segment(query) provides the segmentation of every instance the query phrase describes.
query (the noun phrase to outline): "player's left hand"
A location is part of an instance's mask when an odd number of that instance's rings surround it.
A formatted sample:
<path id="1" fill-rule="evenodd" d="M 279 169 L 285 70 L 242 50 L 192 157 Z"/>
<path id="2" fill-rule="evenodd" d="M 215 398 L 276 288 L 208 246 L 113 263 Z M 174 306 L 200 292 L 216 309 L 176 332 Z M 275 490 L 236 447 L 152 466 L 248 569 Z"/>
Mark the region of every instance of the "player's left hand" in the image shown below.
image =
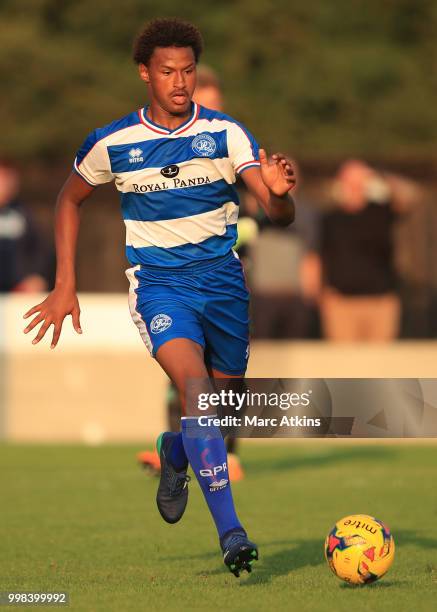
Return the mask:
<path id="1" fill-rule="evenodd" d="M 279 197 L 283 196 L 289 191 L 295 187 L 296 183 L 296 177 L 290 159 L 281 153 L 276 153 L 268 160 L 265 149 L 260 149 L 259 154 L 261 174 L 264 183 L 269 190 L 275 195 Z"/>

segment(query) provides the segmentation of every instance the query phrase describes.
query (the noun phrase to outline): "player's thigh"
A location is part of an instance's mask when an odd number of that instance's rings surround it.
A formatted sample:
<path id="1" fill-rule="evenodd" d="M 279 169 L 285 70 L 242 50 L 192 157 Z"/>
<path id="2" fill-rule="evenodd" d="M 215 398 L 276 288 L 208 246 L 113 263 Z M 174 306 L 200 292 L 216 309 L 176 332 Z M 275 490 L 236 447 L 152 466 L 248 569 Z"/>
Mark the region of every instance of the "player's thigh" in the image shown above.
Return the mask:
<path id="1" fill-rule="evenodd" d="M 215 300 L 213 305 L 209 304 L 208 313 L 203 320 L 203 327 L 205 339 L 205 363 L 213 370 L 228 376 L 242 377 L 246 371 L 249 354 L 249 323 L 248 300 L 225 296 L 221 299 Z"/>
<path id="2" fill-rule="evenodd" d="M 214 387 L 215 391 L 220 393 L 224 391 L 229 394 L 232 390 L 235 398 L 235 394 L 244 395 L 247 389 L 244 379 L 244 374 L 240 375 L 230 375 L 215 369 L 209 366 L 208 371 L 210 375 L 214 380 Z M 228 425 L 221 425 L 220 429 L 223 437 L 227 439 L 227 452 L 236 453 L 236 438 L 238 438 L 239 430 L 233 424 Z M 218 413 L 222 418 L 228 416 L 235 417 L 237 413 L 233 403 L 227 402 L 218 408 Z M 246 408 L 244 404 L 238 408 L 238 417 L 245 414 Z"/>
<path id="3" fill-rule="evenodd" d="M 205 361 L 210 368 L 229 376 L 240 376 L 245 374 L 249 353 L 249 294 L 245 282 L 242 266 L 239 260 L 233 259 L 221 269 L 212 271 L 209 278 L 206 293 L 207 298 L 202 320 L 205 339 Z"/>
<path id="4" fill-rule="evenodd" d="M 220 371 L 207 365 L 207 369 L 209 376 L 215 379 L 229 379 L 242 380 L 243 376 L 243 375 L 240 374 L 236 375 L 230 375 L 226 373 Z"/>
<path id="5" fill-rule="evenodd" d="M 132 316 L 137 325 L 143 333 L 141 334 L 153 357 L 156 357 L 157 351 L 168 342 L 177 338 L 190 340 L 198 345 L 203 349 L 205 342 L 201 321 L 198 312 L 189 305 L 170 299 L 157 299 L 137 300 L 136 308 Z"/>
<path id="6" fill-rule="evenodd" d="M 127 275 L 130 281 L 129 304 L 132 317 L 138 328 L 145 344 L 154 358 L 159 348 L 167 342 L 175 338 L 186 338 L 204 346 L 204 340 L 201 322 L 202 296 L 197 286 L 195 277 L 183 278 L 179 275 L 173 274 L 165 275 L 139 267 L 127 270 Z"/>
<path id="7" fill-rule="evenodd" d="M 204 361 L 204 356 L 203 347 L 199 344 L 186 338 L 175 338 L 163 344 L 159 348 L 156 353 L 156 359 L 160 365 L 176 386 L 182 405 L 183 414 L 187 414 L 187 384 L 191 381 L 198 381 L 202 388 L 200 391 L 210 391 L 209 386 L 207 382 L 208 374 Z M 203 385 L 207 385 L 209 389 L 203 389 Z"/>

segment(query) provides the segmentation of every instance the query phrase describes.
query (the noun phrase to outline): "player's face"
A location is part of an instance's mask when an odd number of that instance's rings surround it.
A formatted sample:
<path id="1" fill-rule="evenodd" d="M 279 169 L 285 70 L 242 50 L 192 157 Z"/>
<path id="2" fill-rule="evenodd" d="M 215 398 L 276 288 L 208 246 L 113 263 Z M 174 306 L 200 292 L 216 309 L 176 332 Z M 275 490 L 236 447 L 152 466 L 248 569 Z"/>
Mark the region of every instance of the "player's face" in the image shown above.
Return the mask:
<path id="1" fill-rule="evenodd" d="M 149 86 L 151 102 L 157 102 L 161 108 L 172 114 L 186 114 L 189 110 L 196 83 L 196 65 L 193 50 L 189 47 L 159 47 L 154 50 L 148 66 L 140 64 L 140 76 Z"/>

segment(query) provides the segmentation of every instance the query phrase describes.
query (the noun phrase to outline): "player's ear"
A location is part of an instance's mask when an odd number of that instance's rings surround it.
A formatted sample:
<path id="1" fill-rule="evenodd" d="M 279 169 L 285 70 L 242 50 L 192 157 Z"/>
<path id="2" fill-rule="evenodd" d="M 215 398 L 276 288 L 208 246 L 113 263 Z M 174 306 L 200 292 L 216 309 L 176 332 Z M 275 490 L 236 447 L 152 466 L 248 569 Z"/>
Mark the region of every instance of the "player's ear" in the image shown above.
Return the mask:
<path id="1" fill-rule="evenodd" d="M 148 67 L 144 64 L 140 63 L 138 69 L 139 67 L 139 74 L 141 79 L 147 83 L 151 83 L 150 82 Z"/>

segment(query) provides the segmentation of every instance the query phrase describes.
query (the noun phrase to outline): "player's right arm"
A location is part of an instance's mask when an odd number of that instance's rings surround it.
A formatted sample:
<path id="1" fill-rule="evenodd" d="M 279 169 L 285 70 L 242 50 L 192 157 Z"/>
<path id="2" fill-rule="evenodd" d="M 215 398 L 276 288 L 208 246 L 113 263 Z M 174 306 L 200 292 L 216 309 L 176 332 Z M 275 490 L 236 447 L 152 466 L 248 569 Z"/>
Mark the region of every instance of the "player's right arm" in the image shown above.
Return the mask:
<path id="1" fill-rule="evenodd" d="M 28 333 L 41 323 L 41 327 L 31 344 L 37 344 L 44 336 L 50 326 L 54 326 L 51 348 L 55 348 L 60 336 L 64 319 L 67 315 L 71 315 L 74 329 L 78 333 L 82 333 L 80 325 L 80 310 L 76 290 L 75 260 L 77 239 L 80 222 L 80 207 L 84 200 L 91 194 L 95 187 L 90 185 L 74 171 L 66 181 L 57 199 L 55 215 L 55 237 L 57 262 L 55 287 L 45 300 L 32 308 L 24 315 L 24 319 L 35 315 L 23 332 Z"/>

